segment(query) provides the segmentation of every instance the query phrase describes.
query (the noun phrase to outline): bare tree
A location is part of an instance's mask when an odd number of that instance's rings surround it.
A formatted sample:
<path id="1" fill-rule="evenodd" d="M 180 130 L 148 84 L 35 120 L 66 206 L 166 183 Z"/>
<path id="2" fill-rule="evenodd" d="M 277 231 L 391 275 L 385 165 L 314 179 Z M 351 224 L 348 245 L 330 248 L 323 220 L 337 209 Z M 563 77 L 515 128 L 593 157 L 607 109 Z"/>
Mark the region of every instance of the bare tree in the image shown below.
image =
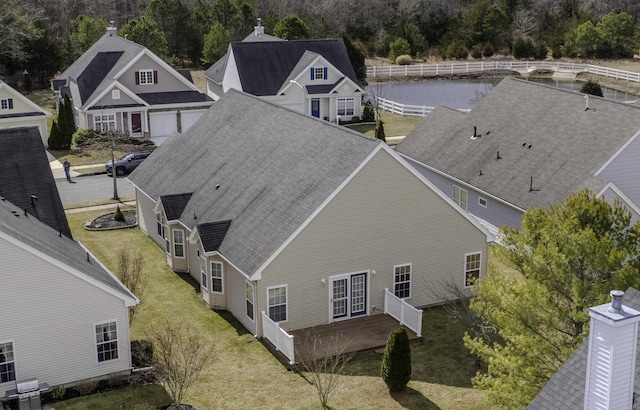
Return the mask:
<path id="1" fill-rule="evenodd" d="M 146 285 L 143 275 L 143 270 L 144 262 L 142 254 L 137 250 L 132 250 L 126 247 L 122 247 L 119 253 L 118 270 L 118 276 L 120 280 L 140 301 L 142 303 L 144 297 Z M 140 304 L 129 308 L 129 321 L 132 322 L 137 308 Z"/>
<path id="2" fill-rule="evenodd" d="M 331 397 L 342 385 L 343 376 L 351 376 L 356 374 L 358 370 L 357 364 L 349 362 L 356 354 L 352 352 L 347 352 L 350 341 L 341 334 L 321 337 L 316 334 L 313 328 L 306 335 L 310 348 L 304 351 L 299 357 L 305 372 L 303 375 L 315 388 L 321 404 L 325 409 L 329 408 L 328 404 Z"/>
<path id="3" fill-rule="evenodd" d="M 178 410 L 188 390 L 213 356 L 214 345 L 204 341 L 191 329 L 187 330 L 180 325 L 173 324 L 167 321 L 166 323 L 157 327 L 147 335 L 153 344 L 153 361 L 164 386 L 168 390 L 173 402 L 171 408 Z"/>

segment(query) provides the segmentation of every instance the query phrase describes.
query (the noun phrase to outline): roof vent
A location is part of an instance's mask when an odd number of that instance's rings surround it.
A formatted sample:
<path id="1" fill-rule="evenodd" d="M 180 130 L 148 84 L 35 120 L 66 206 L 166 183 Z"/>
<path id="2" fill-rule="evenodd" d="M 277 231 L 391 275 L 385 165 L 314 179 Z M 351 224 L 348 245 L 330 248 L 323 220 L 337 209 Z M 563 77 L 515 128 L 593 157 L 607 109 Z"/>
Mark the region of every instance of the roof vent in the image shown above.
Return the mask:
<path id="1" fill-rule="evenodd" d="M 609 312 L 613 313 L 622 314 L 624 311 L 622 304 L 623 300 L 624 292 L 620 290 L 613 290 L 610 292 L 611 300 L 611 305 L 608 310 Z"/>
<path id="2" fill-rule="evenodd" d="M 115 25 L 115 21 L 110 21 L 109 23 L 109 27 L 107 27 L 107 33 L 109 37 L 111 37 L 115 35 L 117 31 L 117 29 Z"/>
<path id="3" fill-rule="evenodd" d="M 257 24 L 258 25 L 254 26 L 254 35 L 259 38 L 261 38 L 264 33 L 264 28 L 261 24 L 261 18 L 257 18 Z"/>

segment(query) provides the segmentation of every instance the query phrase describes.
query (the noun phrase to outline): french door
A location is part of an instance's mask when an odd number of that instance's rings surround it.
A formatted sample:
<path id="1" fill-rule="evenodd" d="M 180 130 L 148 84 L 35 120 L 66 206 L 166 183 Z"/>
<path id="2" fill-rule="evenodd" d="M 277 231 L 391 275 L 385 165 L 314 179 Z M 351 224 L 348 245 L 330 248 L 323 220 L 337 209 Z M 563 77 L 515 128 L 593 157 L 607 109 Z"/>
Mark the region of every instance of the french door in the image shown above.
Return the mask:
<path id="1" fill-rule="evenodd" d="M 339 320 L 366 314 L 367 308 L 367 272 L 360 272 L 358 273 L 336 276 L 330 278 L 330 307 L 331 321 Z"/>

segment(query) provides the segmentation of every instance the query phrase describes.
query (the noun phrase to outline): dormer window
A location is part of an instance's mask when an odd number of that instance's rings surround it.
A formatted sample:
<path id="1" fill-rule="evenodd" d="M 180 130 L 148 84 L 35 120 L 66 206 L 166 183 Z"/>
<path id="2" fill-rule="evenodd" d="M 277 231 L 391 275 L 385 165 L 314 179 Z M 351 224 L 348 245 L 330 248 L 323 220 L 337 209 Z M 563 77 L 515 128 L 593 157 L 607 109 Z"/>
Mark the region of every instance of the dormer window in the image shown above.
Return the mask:
<path id="1" fill-rule="evenodd" d="M 157 72 L 156 70 L 141 70 L 135 72 L 135 79 L 137 85 L 143 85 L 156 84 L 158 83 Z"/>
<path id="2" fill-rule="evenodd" d="M 312 67 L 310 71 L 310 79 L 313 80 L 322 80 L 322 79 L 326 80 L 328 75 L 328 71 L 327 67 Z"/>
<path id="3" fill-rule="evenodd" d="M 12 98 L 8 98 L 6 99 L 0 99 L 0 109 L 3 110 L 13 109 L 13 100 Z"/>

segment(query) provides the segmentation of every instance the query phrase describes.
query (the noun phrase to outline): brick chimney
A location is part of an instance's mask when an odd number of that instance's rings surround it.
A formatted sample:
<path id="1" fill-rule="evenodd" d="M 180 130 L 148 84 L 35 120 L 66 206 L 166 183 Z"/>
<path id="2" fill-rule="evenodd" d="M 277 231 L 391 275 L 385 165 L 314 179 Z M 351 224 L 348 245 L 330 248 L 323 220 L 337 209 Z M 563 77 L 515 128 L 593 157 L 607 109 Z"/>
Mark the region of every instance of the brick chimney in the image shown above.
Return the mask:
<path id="1" fill-rule="evenodd" d="M 116 35 L 117 29 L 115 25 L 115 21 L 110 21 L 109 24 L 110 24 L 108 28 L 107 26 L 107 33 L 109 37 L 114 36 Z"/>
<path id="2" fill-rule="evenodd" d="M 254 35 L 258 37 L 258 38 L 262 38 L 262 36 L 264 33 L 264 28 L 261 24 L 261 18 L 257 18 L 257 24 L 258 25 L 254 26 Z"/>
<path id="3" fill-rule="evenodd" d="M 585 391 L 584 410 L 597 410 L 632 409 L 636 358 L 636 353 L 638 326 L 640 319 L 640 312 L 625 306 L 621 303 L 625 292 L 613 289 L 610 293 L 612 299 L 611 303 L 589 308 L 590 326 Z"/>

